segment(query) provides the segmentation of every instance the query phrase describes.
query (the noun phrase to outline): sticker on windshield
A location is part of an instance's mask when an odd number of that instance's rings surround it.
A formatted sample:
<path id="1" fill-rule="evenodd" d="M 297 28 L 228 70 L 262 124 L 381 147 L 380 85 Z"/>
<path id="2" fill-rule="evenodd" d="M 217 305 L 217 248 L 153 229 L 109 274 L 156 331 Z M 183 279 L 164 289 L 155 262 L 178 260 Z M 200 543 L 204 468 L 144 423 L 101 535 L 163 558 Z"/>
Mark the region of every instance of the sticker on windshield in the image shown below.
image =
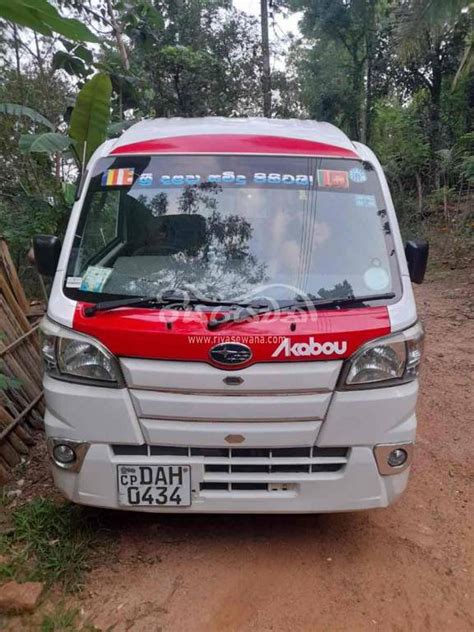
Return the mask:
<path id="1" fill-rule="evenodd" d="M 70 276 L 66 278 L 66 287 L 69 288 L 80 288 L 82 281 L 82 277 L 78 277 Z"/>
<path id="2" fill-rule="evenodd" d="M 275 185 L 303 187 L 307 188 L 313 185 L 313 176 L 304 174 L 273 173 L 256 172 L 252 175 L 247 176 L 233 171 L 224 171 L 220 173 L 212 173 L 202 177 L 198 174 L 187 174 L 161 175 L 158 180 L 161 186 L 170 187 L 196 186 L 201 184 L 230 185 L 244 186 L 252 182 L 258 185 Z M 144 174 L 136 181 L 143 186 L 148 186 L 148 182 L 142 181 L 143 176 L 153 174 Z M 340 172 L 344 174 L 347 180 L 346 172 Z"/>
<path id="3" fill-rule="evenodd" d="M 133 184 L 134 168 L 124 168 L 120 169 L 109 169 L 103 174 L 102 179 L 102 186 L 129 186 Z"/>
<path id="4" fill-rule="evenodd" d="M 349 188 L 349 179 L 347 171 L 327 170 L 317 170 L 318 182 L 319 187 L 344 188 Z"/>
<path id="5" fill-rule="evenodd" d="M 368 208 L 377 208 L 375 196 L 371 195 L 356 195 L 355 198 L 355 204 L 357 207 Z"/>
<path id="6" fill-rule="evenodd" d="M 168 175 L 162 175 L 159 181 L 161 185 L 166 186 L 179 186 L 181 187 L 187 185 L 192 186 L 200 184 L 201 180 L 201 176 L 197 174 L 191 175 L 185 175 L 177 174 L 172 176 Z"/>
<path id="7" fill-rule="evenodd" d="M 153 182 L 153 174 L 151 173 L 142 173 L 139 177 L 137 181 L 137 184 L 143 186 L 151 186 Z"/>
<path id="8" fill-rule="evenodd" d="M 291 185 L 307 187 L 313 185 L 313 177 L 310 175 L 298 174 L 296 175 L 288 174 L 255 172 L 253 176 L 253 182 L 256 184 L 287 185 Z"/>
<path id="9" fill-rule="evenodd" d="M 89 266 L 83 278 L 80 287 L 81 291 L 94 292 L 101 292 L 106 282 L 112 271 L 112 268 L 108 268 L 97 266 Z"/>
<path id="10" fill-rule="evenodd" d="M 349 170 L 349 178 L 352 182 L 357 183 L 365 183 L 367 180 L 367 176 L 363 168 L 357 167 L 355 167 Z"/>
<path id="11" fill-rule="evenodd" d="M 210 174 L 207 178 L 207 182 L 218 184 L 231 184 L 244 185 L 247 183 L 246 176 L 242 174 L 237 174 L 233 171 L 225 171 L 220 174 Z"/>
<path id="12" fill-rule="evenodd" d="M 364 274 L 364 282 L 367 288 L 374 291 L 380 291 L 385 289 L 388 287 L 390 280 L 389 276 L 385 269 L 379 266 L 375 266 L 368 269 Z"/>

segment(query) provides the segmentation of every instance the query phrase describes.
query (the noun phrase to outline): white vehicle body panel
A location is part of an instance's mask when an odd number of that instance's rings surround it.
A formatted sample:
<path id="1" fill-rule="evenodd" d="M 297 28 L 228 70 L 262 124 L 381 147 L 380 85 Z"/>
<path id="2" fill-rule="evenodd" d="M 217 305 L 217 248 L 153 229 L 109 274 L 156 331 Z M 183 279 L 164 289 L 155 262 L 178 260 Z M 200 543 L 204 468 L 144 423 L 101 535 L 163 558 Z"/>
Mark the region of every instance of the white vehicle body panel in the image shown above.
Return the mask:
<path id="1" fill-rule="evenodd" d="M 56 485 L 74 502 L 118 509 L 116 465 L 121 464 L 170 463 L 170 456 L 115 454 L 113 446 L 185 446 L 216 449 L 233 447 L 228 437 L 245 437 L 245 448 L 272 449 L 310 447 L 348 449 L 342 469 L 337 471 L 297 472 L 262 474 L 211 473 L 206 471 L 207 456 L 174 456 L 171 462 L 190 464 L 192 476 L 192 503 L 190 507 L 151 509 L 166 512 L 312 512 L 343 511 L 386 506 L 401 494 L 407 483 L 410 468 L 392 476 L 380 476 L 372 449 L 379 443 L 410 443 L 415 440 L 418 381 L 393 387 L 346 391 L 335 390 L 343 361 L 259 364 L 231 373 L 246 379 L 243 386 L 226 384 L 223 380 L 230 373 L 205 363 L 165 361 L 120 357 L 125 387 L 115 389 L 71 383 L 45 376 L 44 383 L 47 410 L 45 418 L 46 433 L 50 437 L 89 442 L 90 446 L 80 472 L 72 472 L 52 466 Z M 99 147 L 91 159 L 79 199 L 73 207 L 48 306 L 48 318 L 66 327 L 72 328 L 76 303 L 62 293 L 67 265 L 92 169 L 96 161 L 109 155 L 112 150 L 125 145 L 160 138 L 198 134 L 253 134 L 305 139 L 349 149 L 374 166 L 381 183 L 393 236 L 402 285 L 402 295 L 399 301 L 388 306 L 391 332 L 402 331 L 416 322 L 416 308 L 396 215 L 382 167 L 372 151 L 360 143 L 353 143 L 333 125 L 308 121 L 284 121 L 260 119 L 227 119 L 210 117 L 202 119 L 159 119 L 134 125 L 118 139 L 110 140 Z M 226 482 L 262 481 L 288 485 L 287 489 L 277 487 L 272 491 L 201 489 L 202 482 Z"/>
<path id="2" fill-rule="evenodd" d="M 185 118 L 175 117 L 141 121 L 130 128 L 114 141 L 110 141 L 103 155 L 108 155 L 111 150 L 134 143 L 164 138 L 195 135 L 240 134 L 262 136 L 274 136 L 307 140 L 328 144 L 347 149 L 354 150 L 354 145 L 345 134 L 332 124 L 318 121 L 295 119 L 267 119 L 260 117 L 238 118 L 213 117 L 193 118 Z"/>
<path id="3" fill-rule="evenodd" d="M 121 365 L 127 385 L 132 389 L 148 389 L 172 392 L 228 394 L 233 396 L 255 394 L 288 394 L 307 392 L 331 392 L 335 387 L 342 364 L 342 362 L 329 361 L 321 363 L 294 364 L 290 373 L 284 365 L 264 363 L 256 364 L 245 369 L 246 384 L 228 385 L 222 380 L 227 376 L 227 372 L 207 364 L 149 360 L 130 358 L 121 358 Z M 232 377 L 240 377 L 242 372 L 238 371 Z M 251 389 L 247 386 L 250 381 Z"/>

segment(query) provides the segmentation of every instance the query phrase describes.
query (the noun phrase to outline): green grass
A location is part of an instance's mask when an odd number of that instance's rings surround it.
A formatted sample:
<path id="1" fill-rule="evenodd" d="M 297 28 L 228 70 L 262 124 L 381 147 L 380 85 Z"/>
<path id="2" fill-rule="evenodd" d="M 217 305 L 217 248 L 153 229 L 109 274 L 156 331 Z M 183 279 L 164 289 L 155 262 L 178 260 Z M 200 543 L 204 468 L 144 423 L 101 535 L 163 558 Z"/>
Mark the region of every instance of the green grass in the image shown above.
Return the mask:
<path id="1" fill-rule="evenodd" d="M 75 632 L 79 629 L 76 625 L 76 621 L 78 613 L 78 610 L 74 608 L 66 609 L 59 607 L 55 612 L 45 615 L 40 626 L 40 632 Z"/>
<path id="2" fill-rule="evenodd" d="M 14 528 L 12 536 L 0 536 L 0 555 L 7 556 L 7 562 L 0 565 L 0 579 L 15 579 L 19 581 L 42 581 L 49 585 L 57 582 L 61 583 L 66 591 L 73 591 L 80 588 L 84 573 L 87 569 L 91 549 L 97 541 L 97 524 L 93 524 L 90 515 L 82 508 L 68 503 L 58 504 L 52 500 L 39 498 L 14 510 L 12 517 Z"/>
<path id="3" fill-rule="evenodd" d="M 87 623 L 83 625 L 79 625 L 77 622 L 79 611 L 77 608 L 70 608 L 66 609 L 61 603 L 53 613 L 45 615 L 39 628 L 39 632 L 93 632 L 99 630 L 92 625 Z"/>
<path id="4" fill-rule="evenodd" d="M 0 507 L 3 511 L 8 505 L 9 501 L 5 488 L 1 487 L 3 488 L 0 488 Z"/>

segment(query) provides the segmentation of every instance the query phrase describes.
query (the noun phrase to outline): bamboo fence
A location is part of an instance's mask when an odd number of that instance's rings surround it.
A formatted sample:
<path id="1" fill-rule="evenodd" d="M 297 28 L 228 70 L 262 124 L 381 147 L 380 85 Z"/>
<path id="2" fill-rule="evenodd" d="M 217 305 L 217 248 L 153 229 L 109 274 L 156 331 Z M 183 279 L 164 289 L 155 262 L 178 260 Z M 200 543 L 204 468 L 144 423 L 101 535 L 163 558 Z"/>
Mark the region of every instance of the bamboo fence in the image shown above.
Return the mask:
<path id="1" fill-rule="evenodd" d="M 0 486 L 10 478 L 10 470 L 18 464 L 27 456 L 29 449 L 35 442 L 33 430 L 41 427 L 44 410 L 42 395 L 42 378 L 41 361 L 38 334 L 38 321 L 41 310 L 32 311 L 9 252 L 6 241 L 0 238 L 0 370 L 3 386 L 0 390 Z"/>

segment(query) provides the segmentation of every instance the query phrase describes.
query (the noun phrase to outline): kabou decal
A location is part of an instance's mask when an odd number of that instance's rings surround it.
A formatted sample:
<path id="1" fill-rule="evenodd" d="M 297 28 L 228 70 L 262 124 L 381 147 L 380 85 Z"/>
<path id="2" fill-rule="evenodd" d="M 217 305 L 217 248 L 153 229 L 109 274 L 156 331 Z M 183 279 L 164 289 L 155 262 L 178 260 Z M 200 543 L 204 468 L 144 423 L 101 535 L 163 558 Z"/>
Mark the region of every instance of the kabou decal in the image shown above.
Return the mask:
<path id="1" fill-rule="evenodd" d="M 303 356 L 335 355 L 342 355 L 346 353 L 347 349 L 347 341 L 340 341 L 334 342 L 328 341 L 321 343 L 316 341 L 314 337 L 310 337 L 307 342 L 296 342 L 292 344 L 291 338 L 287 338 L 283 340 L 272 354 L 272 357 L 277 357 L 281 356 L 286 357 L 294 356 L 298 357 Z"/>

